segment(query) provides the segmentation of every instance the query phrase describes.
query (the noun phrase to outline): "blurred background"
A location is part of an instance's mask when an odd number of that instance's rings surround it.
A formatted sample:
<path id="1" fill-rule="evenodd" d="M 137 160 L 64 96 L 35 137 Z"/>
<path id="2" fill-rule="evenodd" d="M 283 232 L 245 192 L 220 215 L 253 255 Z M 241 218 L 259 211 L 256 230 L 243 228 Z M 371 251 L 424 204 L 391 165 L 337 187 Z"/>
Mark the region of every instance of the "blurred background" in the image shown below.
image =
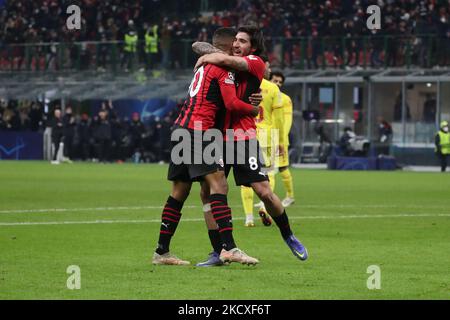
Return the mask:
<path id="1" fill-rule="evenodd" d="M 190 48 L 193 41 L 210 41 L 213 32 L 217 27 L 257 24 L 264 32 L 272 69 L 284 71 L 286 82 L 282 90 L 292 98 L 294 105 L 294 117 L 289 154 L 292 163 L 322 163 L 335 149 L 346 127 L 370 143 L 370 155 L 394 156 L 403 165 L 438 165 L 434 153 L 434 136 L 441 120 L 450 120 L 450 1 L 446 0 L 327 0 L 281 0 L 277 1 L 247 0 L 208 1 L 140 0 L 130 1 L 0 0 L 0 159 L 51 159 L 51 128 L 55 121 L 55 109 L 62 109 L 61 119 L 65 158 L 74 160 L 102 161 L 168 162 L 170 128 L 186 95 L 196 57 Z M 381 7 L 381 30 L 369 30 L 365 24 L 369 16 L 365 11 L 372 3 Z M 81 30 L 67 29 L 67 7 L 74 4 L 81 8 Z M 107 154 L 99 155 L 99 143 L 106 141 Z M 99 114 L 103 111 L 106 115 L 105 119 Z"/>

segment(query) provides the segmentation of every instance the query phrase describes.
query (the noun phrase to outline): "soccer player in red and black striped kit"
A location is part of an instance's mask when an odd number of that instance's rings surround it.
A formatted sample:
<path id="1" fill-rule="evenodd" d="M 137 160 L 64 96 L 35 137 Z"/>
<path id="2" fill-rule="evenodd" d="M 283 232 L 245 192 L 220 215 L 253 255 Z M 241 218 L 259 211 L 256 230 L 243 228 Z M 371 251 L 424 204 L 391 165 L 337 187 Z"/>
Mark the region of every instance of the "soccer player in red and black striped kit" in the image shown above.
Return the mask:
<path id="1" fill-rule="evenodd" d="M 218 126 L 224 126 L 225 109 L 231 111 L 236 115 L 253 117 L 257 115 L 258 107 L 242 101 L 237 98 L 233 73 L 223 68 L 213 65 L 199 67 L 196 72 L 189 88 L 189 93 L 178 118 L 175 122 L 177 129 L 187 130 L 191 139 L 188 143 L 191 148 L 187 148 L 191 154 L 191 160 L 199 156 L 202 162 L 198 164 L 186 161 L 176 164 L 172 158 L 169 166 L 168 179 L 173 182 L 172 192 L 164 206 L 158 246 L 153 256 L 153 264 L 185 265 L 190 263 L 180 259 L 170 253 L 169 247 L 171 238 L 175 232 L 181 217 L 182 207 L 189 194 L 193 181 L 205 181 L 209 187 L 209 200 L 212 210 L 212 214 L 218 227 L 218 240 L 221 250 L 220 257 L 223 262 L 237 262 L 245 264 L 257 264 L 258 260 L 247 255 L 236 246 L 232 233 L 232 227 L 231 210 L 227 202 L 228 185 L 225 177 L 223 160 L 221 159 L 210 164 L 203 159 L 203 152 L 206 147 L 216 146 L 223 147 L 223 141 L 201 141 L 203 147 L 199 148 L 194 147 L 195 136 L 202 136 L 205 132 Z M 217 30 L 213 38 L 217 46 L 227 49 L 234 39 L 235 32 L 227 27 Z"/>
<path id="2" fill-rule="evenodd" d="M 245 132 L 245 134 L 235 134 L 234 150 L 243 150 L 237 145 L 245 143 L 246 159 L 256 159 L 257 161 L 252 163 L 248 161 L 244 164 L 234 163 L 232 164 L 236 185 L 242 185 L 251 186 L 258 196 L 264 203 L 267 210 L 277 225 L 285 242 L 297 258 L 301 260 L 306 260 L 308 256 L 307 250 L 293 234 L 289 222 L 288 217 L 280 200 L 272 191 L 267 176 L 263 174 L 259 153 L 259 145 L 256 139 L 256 126 L 255 117 L 239 116 L 231 111 L 231 128 L 236 132 Z M 249 96 L 253 93 L 259 91 L 259 87 L 265 71 L 266 65 L 259 56 L 264 52 L 264 38 L 261 31 L 257 28 L 252 26 L 239 27 L 236 39 L 233 43 L 233 57 L 219 52 L 207 54 L 201 57 L 196 64 L 196 68 L 206 64 L 213 64 L 232 69 L 238 71 L 236 78 L 238 89 L 238 97 L 247 102 Z M 222 264 L 215 250 L 204 263 L 197 264 L 199 266 L 210 266 Z M 209 212 L 204 212 L 210 236 L 214 227 L 210 222 Z M 216 237 L 210 237 L 212 244 Z M 207 194 L 207 190 L 202 190 L 202 194 Z M 257 148 L 251 148 L 252 142 Z M 230 165 L 225 169 L 230 171 Z M 238 159 L 236 153 L 234 159 Z M 213 244 L 214 248 L 218 246 Z"/>

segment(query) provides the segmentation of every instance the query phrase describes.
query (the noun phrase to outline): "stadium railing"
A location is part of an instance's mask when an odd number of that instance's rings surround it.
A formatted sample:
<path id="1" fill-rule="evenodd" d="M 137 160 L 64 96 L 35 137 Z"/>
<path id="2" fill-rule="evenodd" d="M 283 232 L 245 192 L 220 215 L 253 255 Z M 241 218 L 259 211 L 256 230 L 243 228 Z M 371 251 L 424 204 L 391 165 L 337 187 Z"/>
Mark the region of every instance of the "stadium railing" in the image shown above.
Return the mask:
<path id="1" fill-rule="evenodd" d="M 270 59 L 274 67 L 299 69 L 355 68 L 375 68 L 380 69 L 392 67 L 399 67 L 410 68 L 414 67 L 427 68 L 450 65 L 450 37 L 441 38 L 436 35 L 420 35 L 402 36 L 386 35 L 384 36 L 335 37 L 267 38 L 267 46 Z M 145 54 L 143 41 L 139 41 L 136 53 L 131 56 L 130 62 L 124 53 L 124 43 L 120 41 L 94 42 L 52 43 L 6 44 L 0 45 L 0 71 L 18 71 L 47 72 L 95 70 L 99 71 L 120 72 L 126 69 L 133 71 L 145 69 L 149 58 Z M 191 49 L 191 44 L 196 40 L 188 39 L 181 39 L 159 44 L 159 50 L 156 60 L 156 69 L 190 69 L 197 58 Z"/>

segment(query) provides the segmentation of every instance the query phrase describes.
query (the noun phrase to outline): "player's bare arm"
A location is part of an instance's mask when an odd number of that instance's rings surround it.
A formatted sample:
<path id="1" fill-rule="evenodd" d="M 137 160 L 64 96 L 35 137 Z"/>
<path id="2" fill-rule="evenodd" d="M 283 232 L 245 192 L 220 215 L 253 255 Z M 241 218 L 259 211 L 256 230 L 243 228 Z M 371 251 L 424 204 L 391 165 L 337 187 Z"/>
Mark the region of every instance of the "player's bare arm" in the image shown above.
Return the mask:
<path id="1" fill-rule="evenodd" d="M 208 54 L 221 52 L 219 53 L 224 53 L 223 51 L 215 47 L 211 44 L 207 42 L 197 42 L 199 41 L 192 43 L 192 50 L 197 54 L 201 56 Z"/>
<path id="2" fill-rule="evenodd" d="M 232 69 L 238 71 L 243 71 L 245 72 L 249 70 L 247 61 L 243 57 L 231 56 L 219 52 L 207 54 L 199 58 L 194 68 L 195 71 L 200 67 L 207 64 L 213 64 L 222 67 Z"/>

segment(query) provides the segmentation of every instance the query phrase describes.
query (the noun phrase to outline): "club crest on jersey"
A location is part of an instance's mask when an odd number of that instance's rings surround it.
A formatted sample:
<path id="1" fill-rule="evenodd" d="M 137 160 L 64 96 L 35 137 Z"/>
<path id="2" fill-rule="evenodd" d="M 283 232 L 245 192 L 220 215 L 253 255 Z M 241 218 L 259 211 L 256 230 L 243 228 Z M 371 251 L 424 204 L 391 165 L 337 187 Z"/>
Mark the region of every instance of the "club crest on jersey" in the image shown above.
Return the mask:
<path id="1" fill-rule="evenodd" d="M 228 77 L 223 81 L 227 84 L 233 84 L 231 85 L 235 84 L 235 77 L 233 72 L 228 72 Z"/>

